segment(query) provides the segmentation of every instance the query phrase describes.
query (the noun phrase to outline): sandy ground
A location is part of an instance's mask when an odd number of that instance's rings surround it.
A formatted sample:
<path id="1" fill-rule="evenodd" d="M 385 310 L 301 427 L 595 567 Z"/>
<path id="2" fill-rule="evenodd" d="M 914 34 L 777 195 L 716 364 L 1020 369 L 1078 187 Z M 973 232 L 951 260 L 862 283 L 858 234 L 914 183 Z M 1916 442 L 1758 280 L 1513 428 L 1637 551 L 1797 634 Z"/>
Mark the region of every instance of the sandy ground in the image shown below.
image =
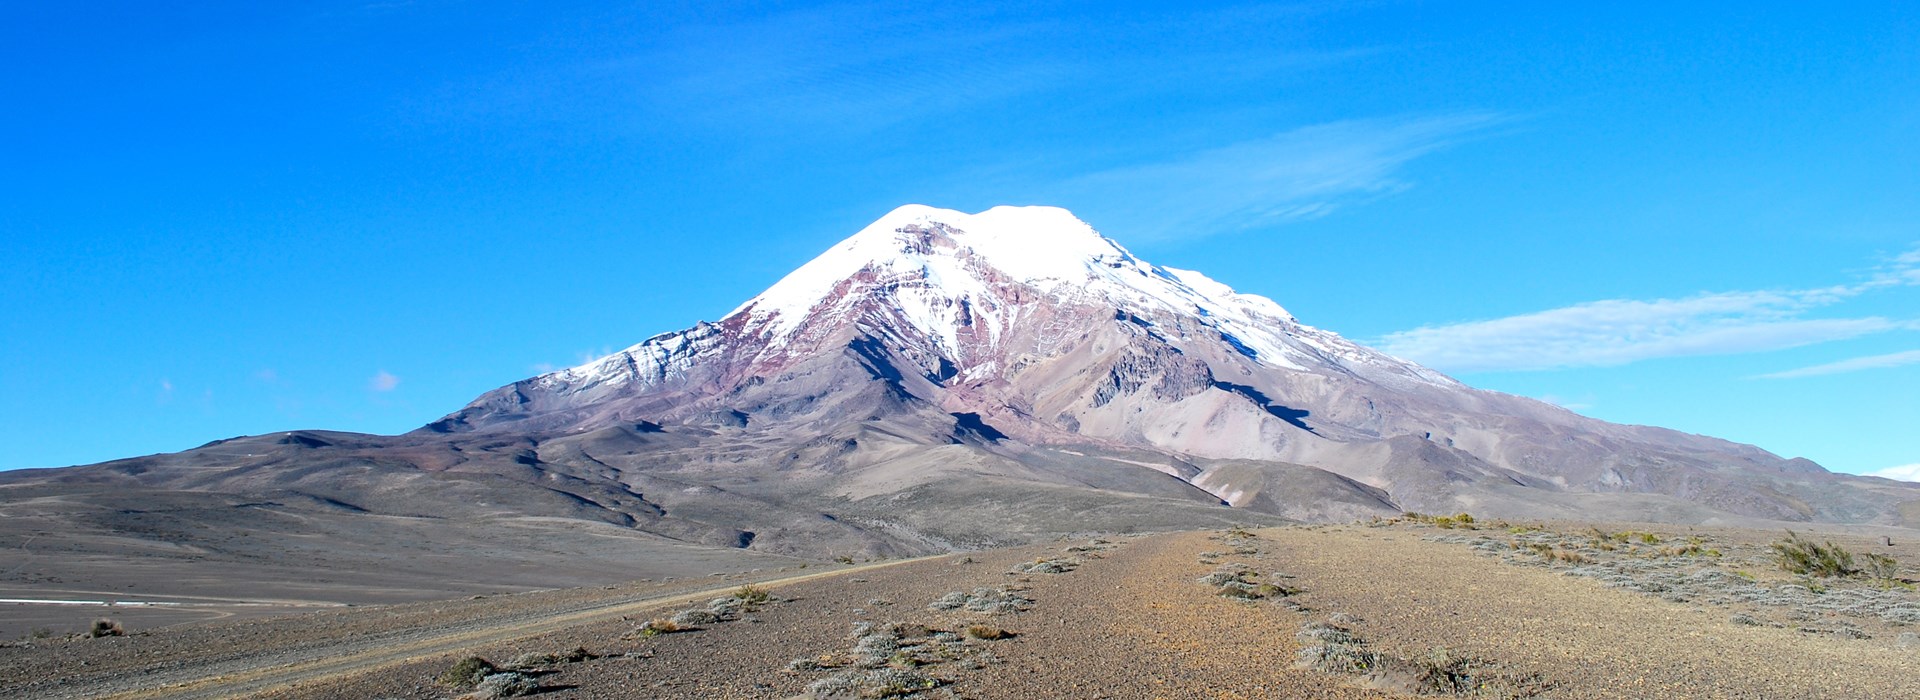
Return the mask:
<path id="1" fill-rule="evenodd" d="M 1787 626 L 1736 624 L 1723 606 L 1620 589 L 1556 566 L 1517 564 L 1451 540 L 1464 533 L 1416 525 L 1275 528 L 1231 541 L 1211 532 L 1075 541 L 899 562 L 844 573 L 792 570 L 744 577 L 549 591 L 434 603 L 333 610 L 283 618 L 194 625 L 121 638 L 56 641 L 0 649 L 0 698 L 122 697 L 447 698 L 461 693 L 434 680 L 458 658 L 475 654 L 500 663 L 530 652 L 564 652 L 583 646 L 594 659 L 541 664 L 530 671 L 545 698 L 793 698 L 836 676 L 863 678 L 886 671 L 858 669 L 862 654 L 909 670 L 916 684 L 937 684 L 910 697 L 993 698 L 1346 698 L 1398 696 L 1394 686 L 1377 678 L 1298 666 L 1301 626 L 1332 619 L 1382 657 L 1421 660 L 1443 647 L 1451 658 L 1474 658 L 1487 675 L 1527 680 L 1507 687 L 1545 698 L 1920 698 L 1920 646 L 1900 637 L 1918 626 L 1879 622 L 1862 639 Z M 777 600 L 686 631 L 647 637 L 632 632 L 647 620 L 703 605 L 750 578 L 764 581 Z M 1296 592 L 1247 601 L 1223 597 L 1197 578 L 1236 564 Z M 929 609 L 942 596 L 984 588 L 1029 601 L 1018 613 Z M 1072 563 L 1063 573 L 1008 573 L 1016 565 L 1041 559 Z M 1017 635 L 1000 641 L 966 638 L 968 625 L 988 625 Z M 1763 543 L 1773 534 L 1719 532 L 1716 543 Z M 1494 530 L 1466 535 L 1508 537 Z"/>

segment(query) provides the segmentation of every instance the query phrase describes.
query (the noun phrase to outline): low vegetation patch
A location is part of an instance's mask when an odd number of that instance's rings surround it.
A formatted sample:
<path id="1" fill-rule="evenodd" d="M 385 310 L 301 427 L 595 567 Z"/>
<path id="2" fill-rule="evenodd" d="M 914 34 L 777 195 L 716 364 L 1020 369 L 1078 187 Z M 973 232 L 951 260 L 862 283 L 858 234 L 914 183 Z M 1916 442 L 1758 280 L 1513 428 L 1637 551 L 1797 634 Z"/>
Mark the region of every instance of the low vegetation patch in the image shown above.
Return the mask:
<path id="1" fill-rule="evenodd" d="M 519 655 L 502 667 L 507 670 L 520 671 L 529 671 L 545 669 L 569 663 L 578 663 L 595 659 L 599 657 L 583 647 L 578 647 L 570 651 L 562 653 L 530 652 Z"/>
<path id="2" fill-rule="evenodd" d="M 486 675 L 474 687 L 473 691 L 462 697 L 466 700 L 494 700 L 531 695 L 540 691 L 541 687 L 539 681 L 532 676 L 513 670 Z"/>
<path id="3" fill-rule="evenodd" d="M 438 676 L 437 682 L 443 685 L 459 688 L 470 688 L 476 686 L 487 676 L 495 673 L 499 670 L 493 663 L 479 656 L 468 656 L 457 661 Z"/>
<path id="4" fill-rule="evenodd" d="M 729 595 L 709 600 L 704 606 L 682 610 L 670 616 L 653 619 L 630 630 L 623 638 L 649 638 L 665 634 L 694 631 L 713 625 L 745 619 L 745 614 L 757 610 L 760 606 L 779 601 L 767 591 L 747 583 Z"/>
<path id="5" fill-rule="evenodd" d="M 929 610 L 952 610 L 963 609 L 968 611 L 990 614 L 999 614 L 1020 612 L 1032 607 L 1034 601 L 1024 596 L 1022 591 L 1004 586 L 998 587 L 977 587 L 970 592 L 958 591 L 951 592 L 929 604 Z"/>
<path id="6" fill-rule="evenodd" d="M 690 631 L 694 628 L 675 623 L 672 618 L 657 618 L 637 626 L 626 635 L 627 638 L 650 638 L 662 635 Z"/>
<path id="7" fill-rule="evenodd" d="M 919 624 L 893 622 L 883 625 L 856 622 L 849 636 L 854 644 L 846 650 L 790 661 L 785 668 L 788 673 L 830 673 L 808 684 L 807 697 L 817 700 L 920 697 L 956 682 L 957 672 L 982 668 L 987 663 L 998 662 L 979 643 L 1011 638 L 1015 634 L 1000 628 L 977 624 L 967 627 L 964 635 Z"/>
<path id="8" fill-rule="evenodd" d="M 1634 531 L 1610 532 L 1593 527 L 1577 533 L 1541 529 L 1509 530 L 1504 539 L 1482 534 L 1436 533 L 1423 536 L 1424 540 L 1465 545 L 1479 553 L 1513 565 L 1563 567 L 1565 574 L 1593 579 L 1608 587 L 1635 591 L 1676 603 L 1722 606 L 1735 624 L 1797 629 L 1801 633 L 1831 635 L 1847 639 L 1871 639 L 1900 631 L 1860 627 L 1854 620 L 1873 621 L 1897 628 L 1920 623 L 1920 596 L 1916 596 L 1910 571 L 1885 555 L 1849 552 L 1831 543 L 1815 542 L 1793 533 L 1771 544 L 1723 540 L 1695 533 L 1680 535 Z M 1817 575 L 1824 570 L 1837 575 Z"/>
<path id="9" fill-rule="evenodd" d="M 1082 562 L 1077 558 L 1043 558 L 1028 562 L 1023 562 L 1012 567 L 1007 573 L 1011 574 L 1059 574 L 1071 571 L 1078 567 Z"/>
<path id="10" fill-rule="evenodd" d="M 982 624 L 972 624 L 965 628 L 965 636 L 972 639 L 989 640 L 999 640 L 1012 638 L 1016 634 L 1004 629 Z"/>
<path id="11" fill-rule="evenodd" d="M 1298 590 L 1268 580 L 1286 578 L 1284 574 L 1265 576 L 1243 565 L 1228 564 L 1197 579 L 1199 584 L 1215 588 L 1216 595 L 1241 600 L 1258 600 L 1270 598 L 1282 598 L 1298 594 Z"/>
<path id="12" fill-rule="evenodd" d="M 1296 655 L 1296 667 L 1338 675 L 1359 677 L 1367 685 L 1380 690 L 1419 695 L 1467 696 L 1493 698 L 1529 698 L 1552 687 L 1537 674 L 1508 673 L 1492 663 L 1438 647 L 1421 657 L 1407 658 L 1374 651 L 1368 643 L 1350 629 L 1331 620 L 1304 623 L 1295 637 L 1302 645 Z"/>

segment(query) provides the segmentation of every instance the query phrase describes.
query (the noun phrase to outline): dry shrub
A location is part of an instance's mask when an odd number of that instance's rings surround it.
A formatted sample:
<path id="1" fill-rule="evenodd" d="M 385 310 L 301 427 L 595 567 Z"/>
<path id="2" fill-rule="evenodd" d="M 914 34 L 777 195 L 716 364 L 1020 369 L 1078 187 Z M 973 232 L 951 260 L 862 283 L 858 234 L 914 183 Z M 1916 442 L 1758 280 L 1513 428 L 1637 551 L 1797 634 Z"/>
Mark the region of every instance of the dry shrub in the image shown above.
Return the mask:
<path id="1" fill-rule="evenodd" d="M 1000 628 L 982 624 L 973 624 L 965 628 L 966 637 L 983 640 L 998 640 L 1007 639 L 1017 636 L 1013 632 Z"/>
<path id="2" fill-rule="evenodd" d="M 87 636 L 93 638 L 126 636 L 126 631 L 119 621 L 107 618 L 100 618 L 93 621 Z"/>

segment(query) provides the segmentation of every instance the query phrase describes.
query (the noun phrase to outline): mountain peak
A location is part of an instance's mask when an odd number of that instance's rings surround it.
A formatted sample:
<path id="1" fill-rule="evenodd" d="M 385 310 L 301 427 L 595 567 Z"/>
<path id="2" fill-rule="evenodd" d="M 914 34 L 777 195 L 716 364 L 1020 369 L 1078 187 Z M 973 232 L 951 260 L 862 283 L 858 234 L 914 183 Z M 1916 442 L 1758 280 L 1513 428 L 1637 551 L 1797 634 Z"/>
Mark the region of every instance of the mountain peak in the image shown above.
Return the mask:
<path id="1" fill-rule="evenodd" d="M 1013 280 L 1031 285 L 1044 281 L 1073 282 L 1087 279 L 1090 266 L 1106 263 L 1136 262 L 1130 253 L 1063 208 L 1039 206 L 999 206 L 974 214 L 916 204 L 898 207 L 792 273 L 732 313 L 750 312 L 759 318 L 782 317 L 787 325 L 795 324 L 844 281 L 867 269 L 924 278 L 933 285 L 956 284 L 971 288 L 967 278 L 977 277 L 977 268 L 989 266 Z M 975 290 L 963 288 L 948 290 L 961 297 Z"/>
<path id="2" fill-rule="evenodd" d="M 1383 382 L 1454 385 L 1450 378 L 1359 346 L 1332 333 L 1300 324 L 1284 308 L 1265 297 L 1240 293 L 1197 272 L 1162 267 L 1143 261 L 1063 208 L 999 206 L 973 214 L 921 205 L 898 207 L 806 263 L 717 322 L 659 336 L 604 358 L 535 378 L 534 384 L 549 387 L 593 387 L 596 398 L 634 387 L 674 384 L 694 366 L 716 366 L 707 356 L 737 357 L 722 385 L 764 375 L 780 376 L 793 364 L 861 338 L 879 337 L 925 362 L 934 376 L 953 375 L 964 381 L 1004 380 L 1020 367 L 1053 355 L 1061 345 L 1107 332 L 1099 329 L 1119 322 L 1171 354 L 1224 352 L 1242 363 L 1278 370 L 1348 374 Z"/>
<path id="3" fill-rule="evenodd" d="M 1675 497 L 1752 516 L 1787 519 L 1879 517 L 1897 523 L 1899 503 L 1881 490 L 1844 496 L 1811 465 L 1792 463 L 1755 448 L 1652 428 L 1611 425 L 1528 399 L 1479 390 L 1299 322 L 1265 297 L 1241 294 L 1200 274 L 1143 262 L 1062 208 L 1005 206 L 971 214 L 916 205 L 898 208 L 826 251 L 723 319 L 655 337 L 603 359 L 499 387 L 421 431 L 422 436 L 471 432 L 533 436 L 513 463 L 576 459 L 592 474 L 627 485 L 678 484 L 683 475 L 724 472 L 728 497 L 812 489 L 828 502 L 921 504 L 978 500 L 990 484 L 1045 483 L 1048 494 L 1060 488 L 1173 488 L 1186 498 L 1303 517 L 1336 517 L 1409 509 L 1537 514 L 1578 512 L 1582 491 L 1608 494 L 1585 501 L 1608 513 L 1672 512 Z M 1628 491 L 1654 495 L 1659 500 L 1628 501 Z M 1024 493 L 1009 502 L 1043 503 Z"/>

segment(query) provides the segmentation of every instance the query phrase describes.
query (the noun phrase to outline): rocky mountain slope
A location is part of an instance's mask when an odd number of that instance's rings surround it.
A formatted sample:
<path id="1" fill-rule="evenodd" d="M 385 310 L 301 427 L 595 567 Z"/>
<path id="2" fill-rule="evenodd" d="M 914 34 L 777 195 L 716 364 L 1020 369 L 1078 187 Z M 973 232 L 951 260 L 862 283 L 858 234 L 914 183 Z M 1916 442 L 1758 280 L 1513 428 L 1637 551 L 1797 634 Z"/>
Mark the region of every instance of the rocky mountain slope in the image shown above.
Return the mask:
<path id="1" fill-rule="evenodd" d="M 1834 477 L 1807 460 L 1784 460 L 1758 448 L 1655 428 L 1616 425 L 1582 417 L 1542 402 L 1481 390 L 1303 324 L 1268 298 L 1239 294 L 1197 272 L 1163 268 L 1140 260 L 1062 209 L 1000 207 L 975 215 L 911 205 L 888 214 L 715 323 L 657 337 L 606 358 L 497 389 L 425 430 L 452 434 L 577 433 L 633 425 L 791 436 L 821 453 L 796 458 L 819 465 L 861 454 L 859 433 L 888 425 L 887 437 L 922 445 L 962 443 L 990 455 L 1027 463 L 1035 451 L 1086 455 L 1143 450 L 1151 467 L 1237 507 L 1296 516 L 1334 516 L 1314 504 L 1340 503 L 1340 515 L 1372 509 L 1475 510 L 1531 514 L 1593 507 L 1605 499 L 1566 498 L 1573 494 L 1643 494 L 1676 498 L 1660 507 L 1699 512 L 1697 506 L 1752 517 L 1786 520 L 1884 521 L 1904 492 Z"/>
<path id="2" fill-rule="evenodd" d="M 1656 428 L 1609 424 L 1530 399 L 1483 391 L 1304 324 L 1268 298 L 1240 294 L 1198 273 L 1149 265 L 1061 209 L 1000 207 L 976 215 L 911 205 L 886 215 L 718 321 L 655 337 L 597 361 L 504 386 L 420 430 L 395 437 L 301 431 L 223 441 L 190 451 L 75 468 L 0 473 L 0 514 L 30 516 L 48 532 L 71 520 L 115 538 L 137 533 L 219 557 L 233 552 L 194 524 L 213 520 L 249 528 L 231 509 L 243 507 L 344 523 L 390 519 L 444 522 L 456 527 L 570 523 L 676 542 L 805 556 L 894 555 L 1024 541 L 1067 532 L 1140 530 L 1302 520 L 1342 520 L 1414 509 L 1522 517 L 1586 517 L 1695 523 L 1773 521 L 1920 525 L 1920 487 L 1829 473 L 1807 460 L 1781 458 L 1755 447 Z M 129 499 L 178 506 L 165 518 L 126 505 Z M 569 530 L 567 542 L 605 539 Z"/>

